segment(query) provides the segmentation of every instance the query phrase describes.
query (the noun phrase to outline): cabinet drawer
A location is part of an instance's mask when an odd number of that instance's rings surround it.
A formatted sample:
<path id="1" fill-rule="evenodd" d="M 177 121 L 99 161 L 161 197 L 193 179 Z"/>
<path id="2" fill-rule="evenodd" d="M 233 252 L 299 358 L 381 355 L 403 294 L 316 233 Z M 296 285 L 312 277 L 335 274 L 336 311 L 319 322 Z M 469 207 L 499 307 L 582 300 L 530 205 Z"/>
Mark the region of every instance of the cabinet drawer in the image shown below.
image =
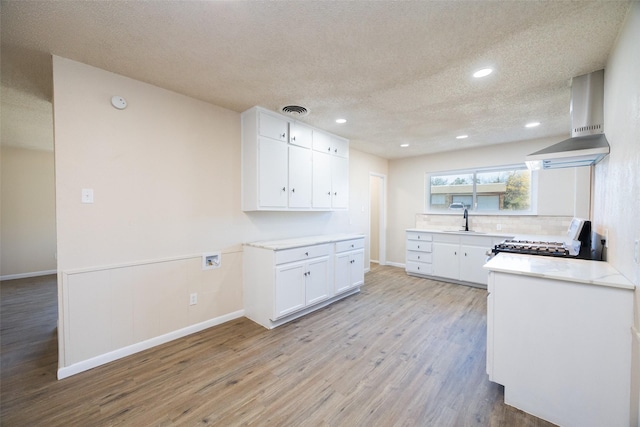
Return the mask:
<path id="1" fill-rule="evenodd" d="M 417 241 L 413 240 L 408 240 L 407 243 L 407 248 L 405 248 L 409 251 L 416 251 L 431 252 L 432 250 L 432 243 L 430 242 Z"/>
<path id="2" fill-rule="evenodd" d="M 432 265 L 430 264 L 418 262 L 411 261 L 407 261 L 406 264 L 406 271 L 416 273 L 428 275 L 432 275 Z"/>
<path id="3" fill-rule="evenodd" d="M 328 256 L 331 252 L 332 249 L 331 244 L 322 244 L 318 245 L 282 250 L 276 251 L 275 256 L 275 263 L 280 264 L 309 259 L 322 256 Z"/>
<path id="4" fill-rule="evenodd" d="M 410 231 L 411 232 L 407 232 L 407 239 L 412 240 L 428 241 L 432 241 L 433 240 L 433 236 L 431 234 L 427 233 Z"/>
<path id="5" fill-rule="evenodd" d="M 336 244 L 336 253 L 365 248 L 364 247 L 364 238 L 350 240 L 338 242 Z"/>
<path id="6" fill-rule="evenodd" d="M 431 263 L 432 261 L 432 254 L 429 252 L 407 251 L 407 261 L 414 261 L 427 263 Z"/>

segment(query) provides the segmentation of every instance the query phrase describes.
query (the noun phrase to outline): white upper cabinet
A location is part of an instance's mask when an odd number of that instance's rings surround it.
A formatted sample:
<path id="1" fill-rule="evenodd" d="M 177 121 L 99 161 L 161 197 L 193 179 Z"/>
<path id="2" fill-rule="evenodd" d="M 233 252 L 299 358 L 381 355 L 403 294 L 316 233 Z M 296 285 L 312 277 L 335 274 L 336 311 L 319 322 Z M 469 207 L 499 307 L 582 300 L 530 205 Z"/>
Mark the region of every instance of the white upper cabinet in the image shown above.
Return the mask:
<path id="1" fill-rule="evenodd" d="M 242 207 L 243 211 L 268 210 L 327 210 L 348 209 L 349 170 L 349 141 L 259 107 L 254 107 L 241 114 L 242 148 Z"/>
<path id="2" fill-rule="evenodd" d="M 312 148 L 312 139 L 313 129 L 310 127 L 298 122 L 290 122 L 290 143 L 299 146 L 310 149 Z"/>
<path id="3" fill-rule="evenodd" d="M 288 142 L 289 128 L 288 123 L 285 119 L 263 112 L 259 112 L 259 134 L 262 136 L 281 141 Z"/>
<path id="4" fill-rule="evenodd" d="M 288 165 L 289 201 L 288 206 L 291 208 L 311 208 L 312 186 L 312 155 L 311 150 L 291 145 L 289 147 Z"/>

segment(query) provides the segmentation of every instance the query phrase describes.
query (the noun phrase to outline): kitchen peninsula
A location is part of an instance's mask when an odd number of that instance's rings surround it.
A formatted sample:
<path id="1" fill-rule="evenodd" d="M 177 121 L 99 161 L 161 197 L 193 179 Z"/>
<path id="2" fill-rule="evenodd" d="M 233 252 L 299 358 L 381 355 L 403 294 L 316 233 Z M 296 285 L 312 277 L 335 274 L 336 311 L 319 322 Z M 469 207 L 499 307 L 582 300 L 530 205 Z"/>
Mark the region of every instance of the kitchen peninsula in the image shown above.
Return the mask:
<path id="1" fill-rule="evenodd" d="M 634 285 L 607 263 L 587 260 L 502 253 L 491 259 L 484 267 L 489 270 L 487 309 L 487 372 L 491 381 L 504 385 L 505 403 L 557 424 L 565 426 L 630 426 L 631 335 L 633 320 L 633 297 Z"/>

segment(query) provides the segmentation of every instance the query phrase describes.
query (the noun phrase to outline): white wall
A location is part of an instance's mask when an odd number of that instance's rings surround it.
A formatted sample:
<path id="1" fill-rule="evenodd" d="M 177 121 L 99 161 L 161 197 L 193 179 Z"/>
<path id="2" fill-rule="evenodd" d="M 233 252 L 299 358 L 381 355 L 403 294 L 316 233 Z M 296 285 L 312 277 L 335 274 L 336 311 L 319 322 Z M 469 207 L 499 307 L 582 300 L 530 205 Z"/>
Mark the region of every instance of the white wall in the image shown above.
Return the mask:
<path id="1" fill-rule="evenodd" d="M 56 193 L 59 280 L 60 368 L 83 369 L 122 355 L 121 348 L 140 349 L 140 343 L 157 342 L 159 338 L 240 314 L 242 306 L 241 246 L 243 242 L 339 232 L 368 232 L 368 203 L 369 172 L 386 173 L 387 161 L 352 149 L 350 159 L 350 208 L 348 212 L 241 212 L 240 207 L 240 114 L 122 76 L 59 57 L 53 57 Z M 198 256 L 205 251 L 222 251 L 222 268 L 201 272 Z M 126 110 L 117 110 L 110 105 L 112 95 L 122 95 L 128 103 Z M 94 204 L 81 204 L 81 188 L 94 189 Z M 199 290 L 199 303 L 189 307 L 189 293 Z"/>
<path id="2" fill-rule="evenodd" d="M 526 155 L 558 142 L 565 137 L 558 137 L 512 143 L 473 149 L 456 151 L 389 161 L 389 185 L 387 255 L 390 262 L 403 265 L 405 254 L 405 244 L 404 229 L 416 227 L 416 214 L 424 212 L 425 190 L 425 173 L 471 168 L 523 163 Z M 573 168 L 569 169 L 543 170 L 538 173 L 538 214 L 548 216 L 588 216 L 589 202 L 590 168 Z M 521 218 L 526 222 L 526 217 Z"/>
<path id="3" fill-rule="evenodd" d="M 52 274 L 56 268 L 55 252 L 56 248 L 55 211 L 54 157 L 52 151 L 19 148 L 10 146 L 3 146 L 1 152 L 1 193 L 2 197 L 1 210 L 1 255 L 0 275 L 3 280 L 42 274 Z"/>
<path id="4" fill-rule="evenodd" d="M 640 3 L 633 2 L 628 16 L 606 66 L 605 74 L 604 123 L 605 133 L 611 147 L 611 153 L 595 167 L 593 214 L 597 232 L 602 235 L 608 230 L 609 236 L 609 245 L 607 259 L 611 264 L 636 285 L 635 297 L 634 334 L 634 351 L 632 355 L 632 365 L 634 370 L 632 374 L 632 425 L 637 425 L 640 419 L 640 323 L 640 265 L 634 261 L 634 242 L 640 240 L 640 121 L 640 51 L 637 44 L 640 39 Z"/>

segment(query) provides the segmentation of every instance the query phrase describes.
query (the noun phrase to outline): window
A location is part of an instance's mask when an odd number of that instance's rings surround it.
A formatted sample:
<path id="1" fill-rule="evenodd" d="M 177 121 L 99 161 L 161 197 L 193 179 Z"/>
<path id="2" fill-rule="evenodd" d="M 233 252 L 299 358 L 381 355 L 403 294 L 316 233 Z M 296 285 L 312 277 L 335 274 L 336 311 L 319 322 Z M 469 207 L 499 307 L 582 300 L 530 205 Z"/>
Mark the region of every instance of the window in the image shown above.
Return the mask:
<path id="1" fill-rule="evenodd" d="M 426 184 L 426 202 L 425 211 L 430 212 L 442 212 L 461 211 L 466 208 L 471 211 L 491 213 L 532 213 L 532 191 L 533 187 L 532 173 L 523 165 L 497 168 L 455 171 L 427 174 Z"/>

